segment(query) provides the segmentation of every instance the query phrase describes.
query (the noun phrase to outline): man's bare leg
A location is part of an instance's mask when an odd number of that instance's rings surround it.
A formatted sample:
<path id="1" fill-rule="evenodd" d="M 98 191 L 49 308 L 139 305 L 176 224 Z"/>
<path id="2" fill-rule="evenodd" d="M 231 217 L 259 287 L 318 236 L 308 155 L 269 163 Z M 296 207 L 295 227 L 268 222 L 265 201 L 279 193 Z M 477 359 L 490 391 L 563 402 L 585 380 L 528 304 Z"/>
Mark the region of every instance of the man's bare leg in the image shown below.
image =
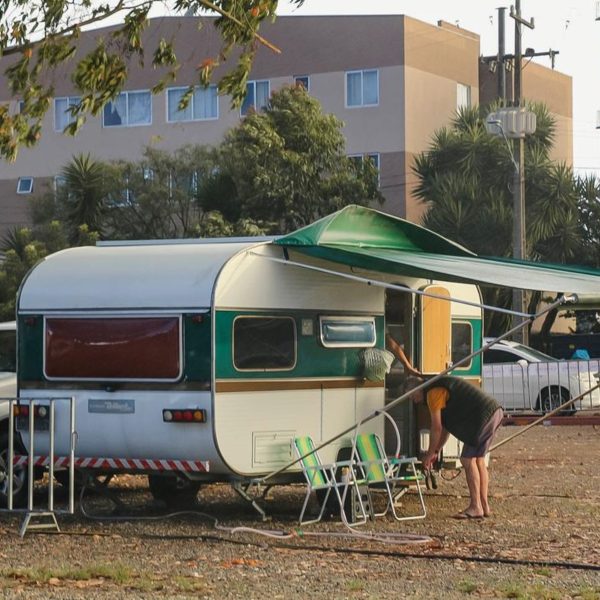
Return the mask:
<path id="1" fill-rule="evenodd" d="M 491 513 L 488 500 L 489 475 L 485 460 L 485 457 L 478 457 L 475 459 L 479 476 L 480 496 L 480 501 L 484 516 L 490 516 Z"/>
<path id="2" fill-rule="evenodd" d="M 470 504 L 463 512 L 463 513 L 472 517 L 481 517 L 484 513 L 481 501 L 480 473 L 475 458 L 460 458 L 464 469 L 470 496 Z"/>

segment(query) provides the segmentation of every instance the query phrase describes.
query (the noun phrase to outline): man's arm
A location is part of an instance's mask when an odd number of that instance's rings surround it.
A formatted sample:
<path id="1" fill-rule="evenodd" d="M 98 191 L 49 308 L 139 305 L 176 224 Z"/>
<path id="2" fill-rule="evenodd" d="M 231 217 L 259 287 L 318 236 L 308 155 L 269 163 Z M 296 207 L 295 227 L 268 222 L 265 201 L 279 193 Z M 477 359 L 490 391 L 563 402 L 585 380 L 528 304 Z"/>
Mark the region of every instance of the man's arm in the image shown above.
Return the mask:
<path id="1" fill-rule="evenodd" d="M 388 333 L 386 336 L 386 345 L 387 349 L 393 353 L 396 358 L 400 361 L 404 368 L 409 374 L 418 376 L 422 374 L 411 365 L 402 348 Z"/>
<path id="2" fill-rule="evenodd" d="M 429 444 L 428 450 L 422 461 L 423 466 L 425 470 L 429 470 L 437 458 L 439 452 L 446 442 L 450 433 L 442 426 L 441 410 L 430 410 L 431 422 Z"/>

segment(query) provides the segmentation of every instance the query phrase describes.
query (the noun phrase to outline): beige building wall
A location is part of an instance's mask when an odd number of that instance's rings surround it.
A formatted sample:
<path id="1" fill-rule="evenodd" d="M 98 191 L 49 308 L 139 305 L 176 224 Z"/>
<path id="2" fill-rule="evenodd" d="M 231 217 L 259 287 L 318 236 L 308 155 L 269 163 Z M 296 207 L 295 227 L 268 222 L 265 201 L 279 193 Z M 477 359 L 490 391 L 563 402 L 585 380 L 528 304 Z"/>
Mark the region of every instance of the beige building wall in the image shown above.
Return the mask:
<path id="1" fill-rule="evenodd" d="M 572 77 L 531 61 L 527 63 L 524 58 L 524 67 L 522 73 L 522 94 L 525 101 L 543 102 L 551 113 L 556 122 L 554 144 L 550 154 L 551 159 L 558 162 L 563 162 L 572 167 L 573 162 L 573 114 Z M 481 64 L 480 69 L 481 104 L 488 104 L 497 97 L 497 75 L 490 72 L 487 65 Z M 506 85 L 507 97 L 512 99 L 513 89 L 512 72 L 508 72 Z"/>
<path id="2" fill-rule="evenodd" d="M 479 36 L 441 21 L 436 28 L 405 16 L 405 71 L 406 109 L 405 113 L 406 133 L 404 153 L 405 189 L 405 218 L 418 223 L 427 207 L 414 193 L 417 182 L 413 169 L 415 156 L 428 149 L 435 131 L 447 125 L 456 114 L 458 83 L 470 87 L 472 106 L 479 103 L 478 84 Z"/>
<path id="3" fill-rule="evenodd" d="M 522 94 L 526 100 L 543 101 L 556 120 L 554 145 L 550 155 L 553 160 L 573 166 L 573 115 L 572 92 L 572 77 L 530 61 L 523 70 Z"/>
<path id="4" fill-rule="evenodd" d="M 0 179 L 0 240 L 12 228 L 28 224 L 30 220 L 30 214 L 29 210 L 31 199 L 34 195 L 22 195 L 16 194 L 16 181 L 12 179 Z"/>

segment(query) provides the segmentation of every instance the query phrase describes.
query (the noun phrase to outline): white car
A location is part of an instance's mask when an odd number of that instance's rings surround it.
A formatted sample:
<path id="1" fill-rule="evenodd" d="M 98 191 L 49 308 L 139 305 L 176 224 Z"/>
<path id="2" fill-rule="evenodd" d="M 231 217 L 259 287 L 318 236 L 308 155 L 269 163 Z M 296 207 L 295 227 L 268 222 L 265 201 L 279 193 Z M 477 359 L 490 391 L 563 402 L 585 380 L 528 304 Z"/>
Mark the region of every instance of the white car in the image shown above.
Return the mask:
<path id="1" fill-rule="evenodd" d="M 12 398 L 16 396 L 16 325 L 15 321 L 0 323 L 0 401 L 5 398 Z M 0 405 L 0 419 L 5 418 L 7 409 L 3 410 L 4 406 Z"/>
<path id="2" fill-rule="evenodd" d="M 8 399 L 16 397 L 16 323 L 13 321 L 0 323 L 0 508 L 7 505 L 8 486 L 7 471 L 6 467 L 8 454 L 8 420 L 9 406 Z M 23 503 L 26 493 L 26 469 L 18 469 L 14 471 L 13 488 L 13 500 L 15 506 Z"/>
<path id="3" fill-rule="evenodd" d="M 527 346 L 512 341 L 502 340 L 495 343 L 483 353 L 483 389 L 498 400 L 505 410 L 510 412 L 529 411 L 546 413 L 596 386 L 600 381 L 598 360 L 559 360 Z M 567 408 L 565 412 L 571 414 L 577 410 L 600 407 L 600 389 L 596 388 Z"/>

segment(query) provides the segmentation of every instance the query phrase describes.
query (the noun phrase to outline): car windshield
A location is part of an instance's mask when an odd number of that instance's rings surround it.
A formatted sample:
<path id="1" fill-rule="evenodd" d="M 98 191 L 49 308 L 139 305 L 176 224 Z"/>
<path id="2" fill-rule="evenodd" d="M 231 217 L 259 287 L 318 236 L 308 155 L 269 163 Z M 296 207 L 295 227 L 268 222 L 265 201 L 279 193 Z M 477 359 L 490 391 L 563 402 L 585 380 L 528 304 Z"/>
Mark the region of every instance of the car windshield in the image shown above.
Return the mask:
<path id="1" fill-rule="evenodd" d="M 522 357 L 529 361 L 534 362 L 557 362 L 558 359 L 528 346 L 517 344 L 510 347 L 522 354 Z"/>

